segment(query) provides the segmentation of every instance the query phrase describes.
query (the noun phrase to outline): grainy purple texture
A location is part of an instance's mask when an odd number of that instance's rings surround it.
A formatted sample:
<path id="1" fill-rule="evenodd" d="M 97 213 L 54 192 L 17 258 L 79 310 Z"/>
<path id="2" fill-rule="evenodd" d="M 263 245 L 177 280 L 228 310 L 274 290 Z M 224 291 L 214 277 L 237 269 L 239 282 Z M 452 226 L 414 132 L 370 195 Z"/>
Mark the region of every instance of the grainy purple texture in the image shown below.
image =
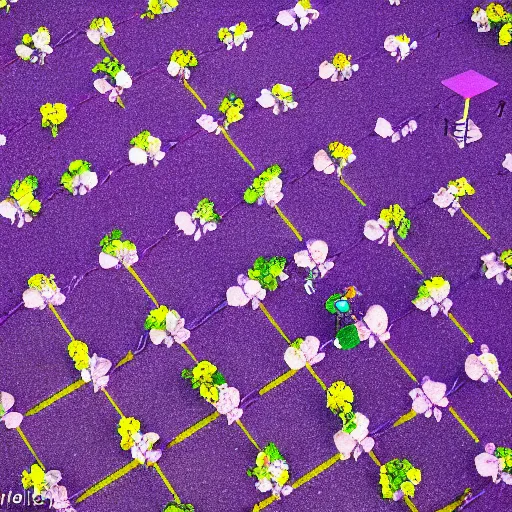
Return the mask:
<path id="1" fill-rule="evenodd" d="M 198 320 L 224 300 L 225 292 L 259 255 L 290 257 L 303 247 L 270 208 L 237 204 L 255 174 L 221 138 L 201 132 L 177 143 L 157 168 L 126 166 L 130 139 L 145 128 L 168 144 L 196 131 L 196 119 L 205 111 L 166 70 L 169 55 L 177 48 L 190 48 L 200 56 L 190 82 L 213 112 L 230 89 L 246 100 L 246 119 L 231 128 L 231 135 L 260 171 L 279 162 L 289 183 L 280 206 L 306 238 L 323 238 L 340 257 L 313 297 L 304 294 L 302 274 L 291 264 L 291 278 L 264 302 L 290 338 L 314 334 L 324 342 L 333 337 L 335 324 L 322 305 L 329 295 L 353 284 L 363 292 L 361 309 L 377 302 L 385 307 L 392 321 L 412 311 L 393 325 L 391 345 L 415 374 L 451 384 L 463 371 L 465 356 L 486 342 L 501 362 L 503 381 L 512 387 L 512 351 L 510 344 L 512 284 L 499 285 L 478 275 L 480 255 L 512 246 L 511 207 L 512 176 L 499 174 L 504 154 L 512 150 L 510 104 L 500 119 L 495 112 L 500 100 L 510 98 L 510 49 L 498 47 L 496 34 L 478 34 L 470 18 L 473 2 L 403 0 L 401 7 L 390 6 L 386 0 L 321 2 L 319 18 L 301 34 L 272 23 L 280 9 L 292 7 L 294 2 L 184 0 L 177 11 L 154 21 L 137 19 L 145 2 L 78 2 L 66 9 L 61 2 L 19 0 L 8 16 L 0 15 L 0 133 L 7 133 L 7 146 L 0 148 L 0 194 L 5 197 L 13 181 L 33 172 L 40 178 L 40 199 L 52 193 L 71 159 L 88 159 L 101 178 L 118 168 L 109 180 L 82 198 L 62 193 L 43 203 L 42 216 L 22 229 L 0 223 L 1 255 L 0 312 L 6 313 L 19 303 L 28 278 L 36 272 L 53 273 L 61 287 L 98 265 L 98 240 L 116 226 L 142 250 L 171 230 L 135 267 L 159 301 L 178 310 L 188 323 Z M 414 501 L 421 512 L 434 512 L 470 486 L 478 492 L 488 483 L 476 473 L 473 460 L 487 442 L 511 446 L 511 402 L 497 386 L 468 383 L 452 396 L 452 404 L 482 440 L 477 446 L 448 412 L 440 423 L 420 417 L 377 438 L 375 451 L 382 461 L 405 456 L 424 473 Z M 105 398 L 86 387 L 23 422 L 22 428 L 47 467 L 61 470 L 70 495 L 79 492 L 131 460 L 119 447 L 115 412 Z M 160 465 L 184 502 L 193 502 L 198 512 L 245 512 L 263 497 L 245 474 L 257 453 L 242 432 L 222 418 L 164 454 Z M 244 412 L 243 422 L 261 445 L 274 440 L 290 463 L 294 480 L 336 453 L 332 437 L 341 425 L 325 406 L 325 393 L 304 369 Z M 140 418 L 144 431 L 155 431 L 168 440 L 213 411 L 179 375 L 191 362 L 184 350 L 149 345 L 143 353 L 112 376 L 108 389 L 126 414 Z M 78 378 L 65 350 L 69 340 L 49 311 L 20 310 L 1 327 L 0 389 L 13 393 L 22 412 Z M 127 271 L 92 271 L 77 286 L 59 311 L 76 337 L 87 342 L 93 351 L 116 362 L 136 346 L 151 303 Z M 288 369 L 283 359 L 286 344 L 260 311 L 226 308 L 193 331 L 189 346 L 200 359 L 210 359 L 243 394 L 259 388 Z M 326 383 L 344 379 L 356 393 L 356 408 L 370 418 L 372 428 L 409 411 L 411 382 L 380 345 L 371 350 L 364 344 L 349 352 L 331 347 L 316 371 Z M 405 503 L 387 503 L 379 497 L 378 468 L 366 457 L 337 464 L 267 511 L 406 511 Z M 403 205 L 414 227 L 403 245 L 427 275 L 442 275 L 452 282 L 453 313 L 477 341 L 473 348 L 446 317 L 432 319 L 410 305 L 421 279 L 396 250 L 361 240 L 364 222 L 395 201 Z M 157 511 L 171 498 L 155 471 L 139 469 L 77 506 L 78 512 Z M 109 16 L 118 26 L 108 45 L 136 80 L 124 95 L 125 111 L 95 92 L 91 69 L 104 55 L 83 33 L 94 16 Z M 454 121 L 462 116 L 463 100 L 442 86 L 441 80 L 472 68 L 501 84 L 472 101 L 470 116 L 481 128 L 485 138 L 461 151 L 444 133 L 444 118 Z M 316 151 L 336 139 L 352 146 L 358 159 L 345 171 L 345 178 L 369 204 L 364 209 L 332 177 L 309 170 Z M 191 211 L 205 195 L 214 201 L 220 213 L 234 207 L 216 230 L 197 242 L 178 234 L 172 219 L 179 210 Z M 463 175 L 478 189 L 463 205 L 493 236 L 487 241 L 459 213 L 453 218 L 430 202 L 433 191 Z M 16 432 L 0 429 L 0 490 L 20 489 L 19 474 L 34 461 Z M 54 49 L 44 68 L 11 59 L 22 35 L 42 25 L 50 28 Z M 279 117 L 255 104 L 260 90 L 279 82 L 293 86 L 300 107 Z M 340 51 L 351 54 L 361 68 L 347 84 L 317 80 L 319 63 Z M 418 133 L 396 144 L 370 135 L 379 116 L 397 124 L 414 116 L 419 121 Z M 228 51 L 216 40 L 216 30 L 244 20 L 255 32 L 246 52 Z M 72 109 L 56 140 L 40 127 L 39 106 L 46 101 L 67 103 Z M 418 42 L 418 49 L 400 65 L 381 47 L 386 36 L 404 31 Z M 492 487 L 467 510 L 505 512 L 512 508 L 511 492 Z M 72 30 L 71 41 L 57 45 Z"/>

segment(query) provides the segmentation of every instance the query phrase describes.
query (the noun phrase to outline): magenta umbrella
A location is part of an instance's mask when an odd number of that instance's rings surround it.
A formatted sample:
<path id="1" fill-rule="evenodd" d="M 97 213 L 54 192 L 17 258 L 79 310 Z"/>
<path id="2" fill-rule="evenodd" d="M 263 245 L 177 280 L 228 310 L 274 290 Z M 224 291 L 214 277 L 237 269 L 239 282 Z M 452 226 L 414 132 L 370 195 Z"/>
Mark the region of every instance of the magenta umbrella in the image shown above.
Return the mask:
<path id="1" fill-rule="evenodd" d="M 470 102 L 470 99 L 497 86 L 498 83 L 473 70 L 469 70 L 442 81 L 441 83 L 445 86 L 461 96 L 465 99 L 464 111 L 462 120 L 465 124 L 465 129 L 462 145 L 462 149 L 466 142 L 466 138 L 468 127 L 468 118 Z"/>

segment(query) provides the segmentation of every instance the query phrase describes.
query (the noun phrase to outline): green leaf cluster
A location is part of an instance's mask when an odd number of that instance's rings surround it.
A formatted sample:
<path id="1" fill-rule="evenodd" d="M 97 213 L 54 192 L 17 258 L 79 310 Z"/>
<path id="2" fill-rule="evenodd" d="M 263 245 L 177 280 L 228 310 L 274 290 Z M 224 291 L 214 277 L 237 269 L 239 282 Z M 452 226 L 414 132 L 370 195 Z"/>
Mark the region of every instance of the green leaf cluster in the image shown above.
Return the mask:
<path id="1" fill-rule="evenodd" d="M 149 314 L 145 319 L 144 328 L 146 330 L 156 329 L 160 330 L 164 330 L 166 327 L 166 317 L 169 312 L 168 306 L 162 305 L 158 308 L 152 309 Z"/>
<path id="2" fill-rule="evenodd" d="M 40 212 L 42 206 L 40 201 L 36 199 L 34 193 L 38 187 L 38 180 L 36 176 L 32 175 L 28 175 L 22 180 L 16 180 L 11 187 L 10 192 L 10 196 L 15 200 L 16 200 L 20 208 L 31 215 L 35 215 Z"/>
<path id="3" fill-rule="evenodd" d="M 215 207 L 214 203 L 207 198 L 203 198 L 198 204 L 195 210 L 192 214 L 192 219 L 200 219 L 206 222 L 213 222 L 217 223 L 222 219 L 215 211 Z"/>
<path id="4" fill-rule="evenodd" d="M 494 453 L 495 456 L 503 461 L 503 471 L 507 473 L 512 474 L 512 449 L 505 447 L 497 447 Z"/>
<path id="5" fill-rule="evenodd" d="M 384 220 L 388 225 L 393 225 L 397 233 L 400 238 L 405 239 L 406 238 L 411 226 L 411 221 L 407 218 L 405 214 L 405 210 L 398 204 L 392 204 L 389 208 L 381 210 L 380 219 Z"/>
<path id="6" fill-rule="evenodd" d="M 49 103 L 45 103 L 40 108 L 40 112 L 42 117 L 41 124 L 42 128 L 50 127 L 52 135 L 55 138 L 58 134 L 58 125 L 62 124 L 67 117 L 67 106 L 62 103 L 57 103 L 53 104 Z"/>
<path id="7" fill-rule="evenodd" d="M 122 234 L 122 230 L 115 229 L 110 233 L 106 234 L 101 240 L 99 244 L 103 252 L 112 256 L 117 257 L 118 252 L 122 250 L 131 251 L 136 250 L 136 247 L 134 243 L 128 240 L 123 241 L 121 240 Z"/>
<path id="8" fill-rule="evenodd" d="M 191 381 L 192 389 L 199 389 L 200 395 L 210 403 L 215 403 L 218 401 L 219 395 L 218 387 L 226 383 L 226 380 L 221 372 L 218 371 L 217 367 L 207 360 L 204 360 L 197 363 L 195 367 L 191 369 L 184 369 L 181 374 L 182 378 Z"/>
<path id="9" fill-rule="evenodd" d="M 251 186 L 245 190 L 244 195 L 244 199 L 246 203 L 250 204 L 254 204 L 258 199 L 264 195 L 264 188 L 266 183 L 277 177 L 279 177 L 282 171 L 279 165 L 275 164 L 269 167 L 253 180 L 253 182 Z"/>
<path id="10" fill-rule="evenodd" d="M 413 466 L 407 459 L 394 459 L 380 467 L 380 480 L 382 495 L 384 499 L 392 499 L 395 492 L 401 490 L 405 496 L 413 498 L 415 491 L 415 486 L 421 482 L 421 471 Z"/>
<path id="11" fill-rule="evenodd" d="M 82 174 L 90 170 L 91 166 L 90 162 L 83 160 L 74 160 L 69 164 L 68 171 L 64 172 L 61 177 L 60 184 L 67 190 L 71 193 L 73 193 L 73 189 L 72 182 L 74 177 Z"/>
<path id="12" fill-rule="evenodd" d="M 188 504 L 178 503 L 174 501 L 172 501 L 167 504 L 162 511 L 163 512 L 195 512 L 195 508 L 192 504 Z"/>
<path id="13" fill-rule="evenodd" d="M 253 266 L 254 267 L 248 270 L 248 277 L 259 282 L 264 289 L 272 291 L 276 290 L 278 286 L 278 276 L 282 273 L 287 262 L 285 257 L 272 257 L 268 259 L 259 256 L 255 261 Z"/>
<path id="14" fill-rule="evenodd" d="M 93 67 L 92 70 L 93 73 L 98 73 L 102 72 L 114 79 L 119 72 L 125 69 L 125 66 L 122 64 L 120 64 L 117 58 L 112 58 L 107 56 L 100 62 Z"/>
<path id="15" fill-rule="evenodd" d="M 100 30 L 102 26 L 103 27 L 104 27 L 106 34 L 110 34 L 114 33 L 114 27 L 110 18 L 106 17 L 102 18 L 100 17 L 98 18 L 94 18 L 91 22 L 89 28 L 92 30 Z"/>
<path id="16" fill-rule="evenodd" d="M 340 329 L 336 334 L 336 339 L 338 343 L 334 343 L 337 347 L 343 350 L 347 350 L 357 347 L 361 342 L 357 328 L 354 324 L 349 324 Z"/>
<path id="17" fill-rule="evenodd" d="M 162 7 L 167 7 L 167 6 L 171 8 L 171 12 L 177 8 L 179 4 L 178 0 L 149 0 L 148 4 L 147 11 L 141 15 L 141 19 L 147 18 L 149 19 L 153 19 L 157 16 L 163 13 Z"/>
<path id="18" fill-rule="evenodd" d="M 146 130 L 145 130 L 141 132 L 135 137 L 130 140 L 130 145 L 137 147 L 145 151 L 147 151 L 149 147 L 148 138 L 150 136 L 151 136 L 150 132 Z"/>
<path id="19" fill-rule="evenodd" d="M 270 464 L 277 460 L 286 461 L 282 455 L 276 445 L 272 441 L 264 447 L 263 451 L 258 453 L 256 462 L 256 466 L 247 470 L 247 475 L 251 477 L 255 477 L 259 480 L 266 479 L 272 479 L 272 476 L 269 471 L 267 465 L 262 464 L 262 460 L 267 456 Z"/>
<path id="20" fill-rule="evenodd" d="M 344 424 L 352 420 L 354 416 L 349 414 L 353 411 L 354 394 L 351 388 L 343 381 L 335 381 L 326 391 L 327 406 L 333 414 L 341 418 Z"/>
<path id="21" fill-rule="evenodd" d="M 508 250 L 503 251 L 500 256 L 500 260 L 509 268 L 511 268 L 512 266 L 512 249 L 508 249 Z"/>
<path id="22" fill-rule="evenodd" d="M 179 49 L 180 50 L 175 50 L 171 56 L 170 60 L 177 63 L 181 68 L 190 67 L 194 67 L 198 65 L 198 61 L 195 55 L 191 50 L 187 50 Z"/>
<path id="23" fill-rule="evenodd" d="M 233 93 L 229 93 L 222 101 L 219 107 L 219 111 L 224 114 L 225 114 L 226 118 L 225 125 L 226 127 L 233 123 L 240 121 L 244 116 L 241 112 L 244 107 L 244 103 L 242 99 L 238 97 Z"/>

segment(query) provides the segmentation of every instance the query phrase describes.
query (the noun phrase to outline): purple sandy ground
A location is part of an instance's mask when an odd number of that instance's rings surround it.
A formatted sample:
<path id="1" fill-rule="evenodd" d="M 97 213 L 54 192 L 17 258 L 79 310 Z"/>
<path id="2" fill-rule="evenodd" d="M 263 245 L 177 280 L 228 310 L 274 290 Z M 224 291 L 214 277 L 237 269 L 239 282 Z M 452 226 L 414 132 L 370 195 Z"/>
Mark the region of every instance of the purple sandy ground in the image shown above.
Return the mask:
<path id="1" fill-rule="evenodd" d="M 286 187 L 281 207 L 306 238 L 322 238 L 339 257 L 334 268 L 310 298 L 303 292 L 301 271 L 290 267 L 291 279 L 264 302 L 290 338 L 312 334 L 327 342 L 333 335 L 333 321 L 323 308 L 324 300 L 351 283 L 363 291 L 361 309 L 379 302 L 394 320 L 408 312 L 421 279 L 396 250 L 360 240 L 364 222 L 395 201 L 409 211 L 414 229 L 403 245 L 428 276 L 442 274 L 453 283 L 454 314 L 477 341 L 473 348 L 449 320 L 414 311 L 393 325 L 391 344 L 416 375 L 451 383 L 461 374 L 466 355 L 486 342 L 501 362 L 504 381 L 512 387 L 512 351 L 509 347 L 511 285 L 500 287 L 475 275 L 481 254 L 510 247 L 512 231 L 508 217 L 512 188 L 510 177 L 498 175 L 505 152 L 511 152 L 509 104 L 502 119 L 494 113 L 499 101 L 510 96 L 510 49 L 498 47 L 495 34 L 478 34 L 469 19 L 473 4 L 464 0 L 428 3 L 406 0 L 397 8 L 381 2 L 323 2 L 320 18 L 300 34 L 271 24 L 276 13 L 294 2 L 218 2 L 214 9 L 197 0 L 182 3 L 177 12 L 152 22 L 133 19 L 121 25 L 108 44 L 133 76 L 155 67 L 126 90 L 124 111 L 94 93 L 92 67 L 104 55 L 82 35 L 56 48 L 43 68 L 18 61 L 0 71 L 0 132 L 9 136 L 0 161 L 0 190 L 7 195 L 11 182 L 32 172 L 40 178 L 41 198 L 50 195 L 70 160 L 89 159 L 101 177 L 126 162 L 130 138 L 144 128 L 169 143 L 194 130 L 202 107 L 165 70 L 168 57 L 175 48 L 189 48 L 203 54 L 190 82 L 213 111 L 227 91 L 233 90 L 247 102 L 246 118 L 230 130 L 233 138 L 260 170 L 277 161 L 290 181 L 306 173 L 317 150 L 336 138 L 353 147 L 358 159 L 345 171 L 346 179 L 369 204 L 364 209 L 331 177 L 313 171 Z M 303 247 L 271 209 L 238 205 L 215 231 L 197 243 L 177 233 L 172 221 L 177 211 L 190 210 L 207 195 L 223 213 L 235 205 L 255 174 L 223 140 L 202 132 L 177 145 L 156 168 L 126 167 L 83 198 L 60 194 L 43 206 L 42 216 L 20 231 L 4 222 L 0 226 L 2 255 L 0 311 L 5 313 L 19 302 L 29 276 L 37 272 L 53 273 L 62 286 L 97 265 L 98 240 L 116 226 L 142 250 L 171 228 L 170 233 L 135 268 L 161 303 L 175 308 L 191 323 L 223 301 L 225 292 L 259 255 L 290 255 Z M 420 417 L 377 438 L 375 451 L 382 461 L 406 456 L 424 473 L 414 501 L 421 512 L 434 512 L 469 486 L 478 491 L 488 483 L 476 473 L 473 460 L 487 441 L 511 446 L 511 402 L 498 387 L 470 383 L 452 396 L 452 404 L 483 442 L 477 446 L 448 412 L 440 424 Z M 23 422 L 23 429 L 48 468 L 59 468 L 72 495 L 131 460 L 119 447 L 116 413 L 104 398 L 87 387 Z M 263 497 L 245 473 L 257 453 L 242 432 L 222 418 L 163 455 L 160 465 L 183 500 L 194 503 L 198 512 L 247 511 Z M 331 437 L 341 426 L 325 407 L 324 393 L 305 370 L 248 408 L 242 420 L 259 443 L 276 442 L 289 462 L 295 479 L 336 453 Z M 108 389 L 126 414 L 140 418 L 144 431 L 155 431 L 168 440 L 212 411 L 178 375 L 191 361 L 183 350 L 150 346 L 134 361 L 113 376 Z M 22 412 L 78 377 L 66 354 L 67 337 L 49 312 L 21 310 L 1 327 L 0 389 L 13 393 Z M 87 341 L 92 350 L 115 361 L 136 347 L 150 302 L 127 272 L 99 270 L 87 275 L 59 310 L 76 337 Z M 194 331 L 189 345 L 198 357 L 214 361 L 243 395 L 285 372 L 284 341 L 259 311 L 227 308 Z M 344 379 L 355 391 L 357 409 L 367 415 L 374 427 L 409 410 L 411 382 L 381 346 L 370 350 L 366 345 L 344 353 L 331 347 L 316 372 L 328 383 Z M 365 456 L 358 462 L 340 462 L 281 502 L 270 505 L 268 511 L 406 511 L 405 503 L 385 503 L 379 496 L 377 467 Z M 108 14 L 115 22 L 129 19 L 144 3 L 104 2 L 102 8 L 80 3 L 65 11 L 58 2 L 21 2 L 1 22 L 0 64 L 11 61 L 22 34 L 44 24 L 50 28 L 54 42 L 98 16 Z M 155 473 L 141 468 L 78 506 L 78 512 L 159 510 L 171 497 Z M 461 151 L 443 133 L 444 119 L 456 120 L 462 115 L 463 101 L 441 85 L 440 80 L 472 68 L 501 84 L 472 102 L 470 117 L 482 128 L 485 138 Z M 493 236 L 488 242 L 459 214 L 452 219 L 429 201 L 432 192 L 462 174 L 475 184 L 478 192 L 463 205 Z M 21 488 L 18 475 L 34 461 L 16 432 L 1 432 L 0 490 Z M 253 106 L 260 90 L 280 81 L 296 88 L 299 108 L 280 117 Z M 360 69 L 348 84 L 316 80 L 319 63 L 340 51 L 352 54 Z M 38 106 L 49 100 L 75 106 L 92 94 L 93 98 L 72 110 L 56 141 L 39 127 Z M 369 135 L 379 115 L 395 123 L 420 114 L 418 134 L 397 144 Z M 257 29 L 245 52 L 224 50 L 215 39 L 216 29 L 243 20 Z M 398 66 L 381 47 L 386 35 L 404 31 L 418 41 L 418 50 Z M 467 510 L 505 512 L 512 508 L 511 490 L 493 487 Z M 32 123 L 12 133 L 33 116 Z"/>

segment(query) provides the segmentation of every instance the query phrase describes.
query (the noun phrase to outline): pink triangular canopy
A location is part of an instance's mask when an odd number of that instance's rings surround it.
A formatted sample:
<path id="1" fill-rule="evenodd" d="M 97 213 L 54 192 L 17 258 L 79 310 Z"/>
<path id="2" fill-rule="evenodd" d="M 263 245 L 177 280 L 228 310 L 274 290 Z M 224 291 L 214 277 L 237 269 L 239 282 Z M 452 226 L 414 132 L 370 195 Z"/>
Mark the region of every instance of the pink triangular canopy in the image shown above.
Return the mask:
<path id="1" fill-rule="evenodd" d="M 498 83 L 473 70 L 469 70 L 467 71 L 442 81 L 441 83 L 445 86 L 466 99 L 474 97 L 495 87 Z"/>

